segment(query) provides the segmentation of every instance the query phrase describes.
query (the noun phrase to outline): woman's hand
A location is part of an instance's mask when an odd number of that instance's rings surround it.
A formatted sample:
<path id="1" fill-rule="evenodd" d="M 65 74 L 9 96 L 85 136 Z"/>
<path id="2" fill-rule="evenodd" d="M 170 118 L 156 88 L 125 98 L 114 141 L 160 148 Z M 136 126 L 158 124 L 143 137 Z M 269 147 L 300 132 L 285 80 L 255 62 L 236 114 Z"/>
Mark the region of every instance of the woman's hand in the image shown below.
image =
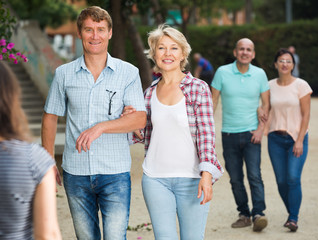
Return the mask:
<path id="1" fill-rule="evenodd" d="M 268 113 L 267 115 L 265 110 L 264 112 L 264 109 L 262 107 L 258 107 L 257 112 L 259 122 L 261 122 L 266 123 L 268 119 Z"/>
<path id="2" fill-rule="evenodd" d="M 300 157 L 303 153 L 303 143 L 298 141 L 296 141 L 293 147 L 293 152 L 296 157 Z"/>
<path id="3" fill-rule="evenodd" d="M 131 106 L 125 106 L 121 115 L 122 118 L 124 116 L 130 114 L 136 111 L 136 109 L 130 105 Z"/>
<path id="4" fill-rule="evenodd" d="M 255 144 L 260 144 L 262 140 L 263 134 L 263 130 L 259 128 L 257 130 L 253 131 L 251 131 L 252 135 L 251 142 Z"/>
<path id="5" fill-rule="evenodd" d="M 130 105 L 131 106 L 125 106 L 121 115 L 121 117 L 125 117 L 123 116 L 130 114 L 137 111 L 136 110 L 136 109 Z M 140 130 L 135 130 L 137 131 L 134 131 L 135 136 L 141 140 L 143 139 L 143 135 L 142 135 Z"/>
<path id="6" fill-rule="evenodd" d="M 206 172 L 202 172 L 202 176 L 198 186 L 198 194 L 197 198 L 201 198 L 202 194 L 202 190 L 203 192 L 203 200 L 199 203 L 202 205 L 203 205 L 211 200 L 213 195 L 212 184 L 212 177 L 211 173 L 204 171 Z"/>

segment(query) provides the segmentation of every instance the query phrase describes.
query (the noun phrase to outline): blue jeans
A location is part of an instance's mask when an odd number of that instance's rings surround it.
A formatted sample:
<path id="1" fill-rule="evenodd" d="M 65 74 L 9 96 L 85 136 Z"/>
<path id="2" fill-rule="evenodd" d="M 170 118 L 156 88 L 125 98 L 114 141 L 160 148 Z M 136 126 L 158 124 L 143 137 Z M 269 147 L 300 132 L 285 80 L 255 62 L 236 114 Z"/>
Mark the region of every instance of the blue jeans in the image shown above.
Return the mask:
<path id="1" fill-rule="evenodd" d="M 199 199 L 197 198 L 198 190 L 198 186 L 200 179 L 194 178 L 151 178 L 144 174 L 142 180 L 142 186 L 144 198 L 150 215 L 155 237 L 156 240 L 175 240 L 179 239 L 176 226 L 176 214 L 178 217 L 181 240 L 199 240 L 204 239 L 205 227 L 209 210 L 210 201 L 204 205 L 199 205 L 203 198 L 203 196 Z"/>
<path id="2" fill-rule="evenodd" d="M 77 239 L 88 240 L 97 240 L 101 239 L 101 234 L 99 224 L 98 211 L 101 209 L 103 226 L 103 235 L 105 240 L 126 240 L 126 230 L 128 225 L 131 193 L 131 185 L 130 174 L 129 172 L 110 175 L 102 175 L 82 176 L 72 175 L 64 171 L 63 172 L 63 181 L 68 200 Z"/>
<path id="3" fill-rule="evenodd" d="M 264 215 L 263 211 L 265 210 L 264 187 L 262 179 L 260 166 L 261 162 L 261 144 L 255 144 L 251 142 L 252 134 L 251 132 L 234 133 L 222 133 L 223 156 L 225 161 L 225 167 L 229 174 L 232 190 L 239 213 L 248 217 L 258 215 Z M 253 207 L 251 213 L 248 204 L 248 197 L 244 183 L 243 162 L 245 162 L 247 175 L 250 187 Z"/>
<path id="4" fill-rule="evenodd" d="M 293 153 L 293 147 L 295 143 L 291 136 L 287 135 L 280 135 L 274 132 L 270 132 L 268 136 L 268 148 L 269 154 L 275 174 L 278 187 L 279 193 L 284 203 L 289 214 L 289 220 L 298 221 L 298 216 L 302 198 L 301 181 L 301 176 L 303 167 L 307 156 L 308 150 L 308 134 L 306 134 L 303 143 L 303 154 L 297 158 Z"/>

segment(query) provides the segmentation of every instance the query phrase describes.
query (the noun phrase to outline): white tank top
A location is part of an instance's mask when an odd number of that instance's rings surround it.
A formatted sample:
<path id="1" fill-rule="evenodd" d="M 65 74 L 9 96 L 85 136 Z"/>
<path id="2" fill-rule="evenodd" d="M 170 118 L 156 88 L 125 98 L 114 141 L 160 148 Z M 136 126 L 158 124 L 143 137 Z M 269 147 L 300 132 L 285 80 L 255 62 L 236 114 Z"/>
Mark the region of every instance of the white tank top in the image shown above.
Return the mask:
<path id="1" fill-rule="evenodd" d="M 181 101 L 174 105 L 165 105 L 160 102 L 157 97 L 155 88 L 152 95 L 151 102 L 151 119 L 153 127 L 149 148 L 143 164 L 143 170 L 146 175 L 152 177 L 164 178 L 173 177 L 179 177 L 200 178 L 199 165 L 199 160 L 197 154 L 196 148 L 191 136 L 186 109 L 185 97 L 182 98 Z"/>

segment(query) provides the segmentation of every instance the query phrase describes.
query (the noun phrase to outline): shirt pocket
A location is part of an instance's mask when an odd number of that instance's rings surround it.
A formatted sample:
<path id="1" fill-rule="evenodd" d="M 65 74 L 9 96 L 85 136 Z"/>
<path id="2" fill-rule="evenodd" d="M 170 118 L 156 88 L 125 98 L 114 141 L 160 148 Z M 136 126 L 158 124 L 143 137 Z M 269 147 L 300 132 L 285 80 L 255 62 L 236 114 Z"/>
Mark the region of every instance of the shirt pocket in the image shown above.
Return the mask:
<path id="1" fill-rule="evenodd" d="M 119 118 L 122 112 L 124 107 L 123 100 L 123 91 L 114 89 L 115 90 L 106 90 L 106 93 L 104 101 L 104 106 L 107 117 L 112 120 L 115 119 Z"/>

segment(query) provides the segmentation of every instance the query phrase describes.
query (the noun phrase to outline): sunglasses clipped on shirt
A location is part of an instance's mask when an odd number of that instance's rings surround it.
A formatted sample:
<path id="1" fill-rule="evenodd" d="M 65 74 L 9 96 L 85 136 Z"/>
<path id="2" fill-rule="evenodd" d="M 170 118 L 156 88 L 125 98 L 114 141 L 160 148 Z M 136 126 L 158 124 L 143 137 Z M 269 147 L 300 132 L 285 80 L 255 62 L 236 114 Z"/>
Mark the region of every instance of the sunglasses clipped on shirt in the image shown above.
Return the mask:
<path id="1" fill-rule="evenodd" d="M 108 115 L 111 115 L 112 114 L 111 110 L 113 96 L 117 93 L 110 90 L 106 89 L 106 93 L 107 91 L 109 95 L 109 102 Z"/>

